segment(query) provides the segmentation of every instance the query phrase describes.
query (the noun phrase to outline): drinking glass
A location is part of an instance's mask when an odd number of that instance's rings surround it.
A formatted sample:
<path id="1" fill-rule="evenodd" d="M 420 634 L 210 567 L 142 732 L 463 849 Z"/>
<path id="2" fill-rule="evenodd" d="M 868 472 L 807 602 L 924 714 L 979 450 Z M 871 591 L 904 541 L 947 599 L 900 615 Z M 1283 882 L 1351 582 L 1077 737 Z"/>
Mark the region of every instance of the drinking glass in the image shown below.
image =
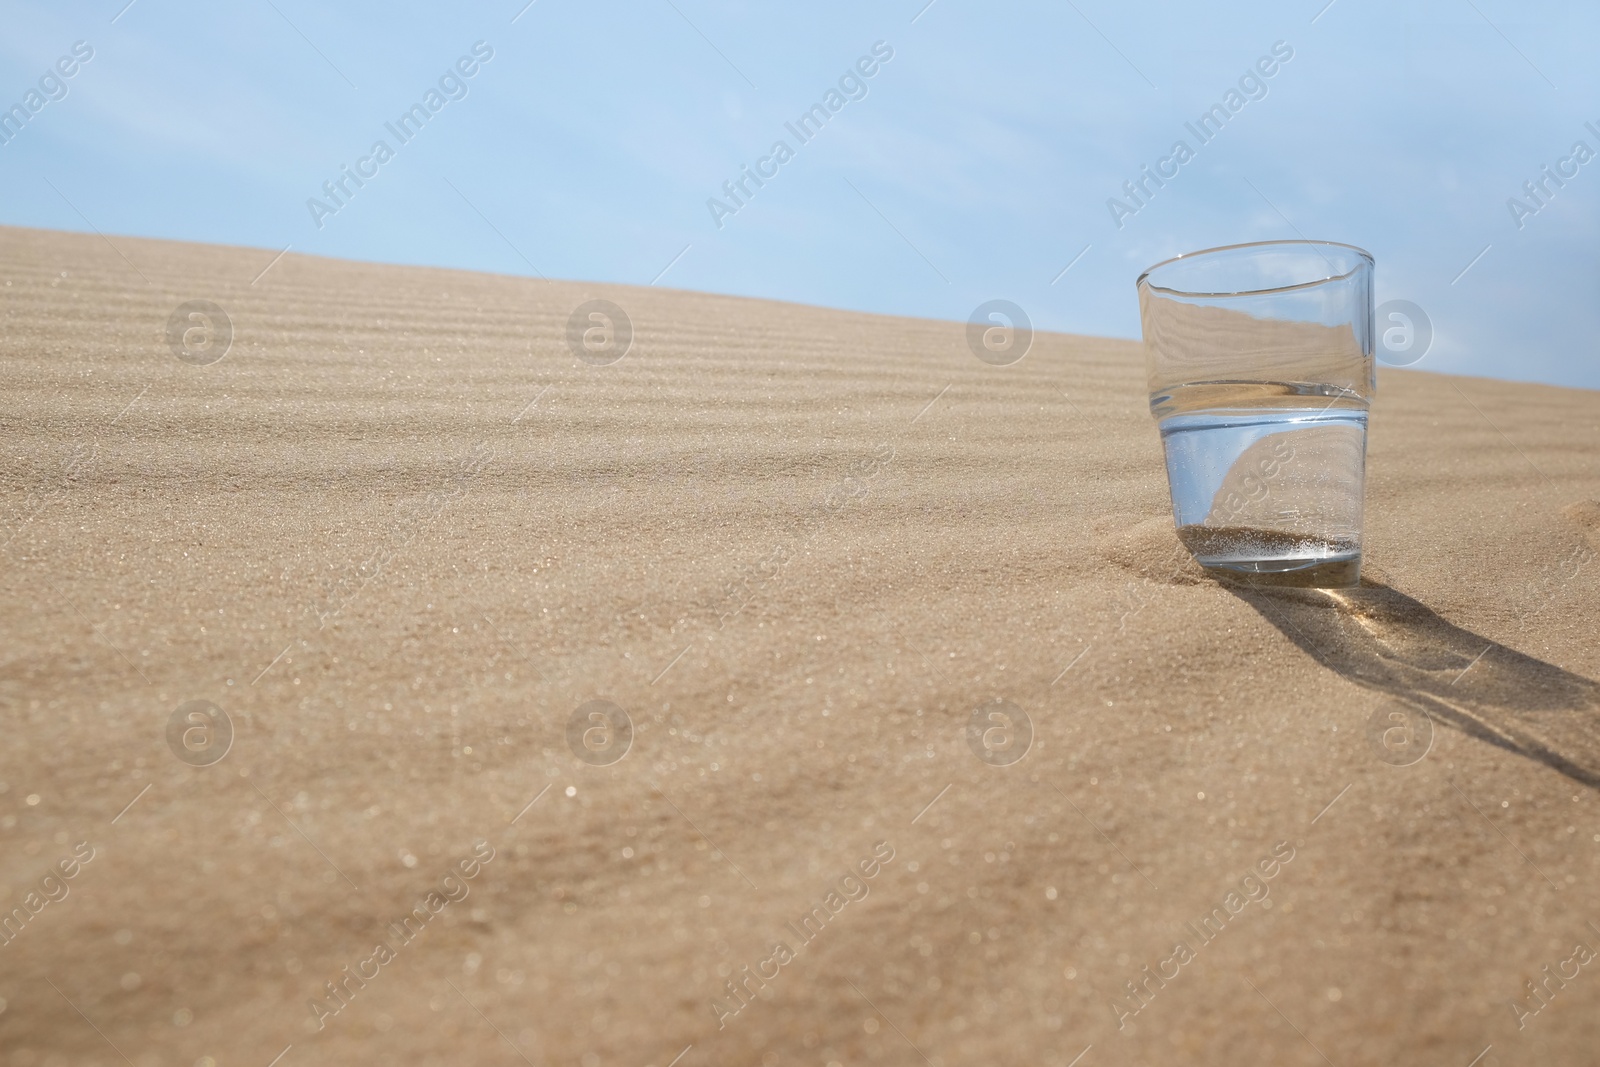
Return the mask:
<path id="1" fill-rule="evenodd" d="M 1359 582 L 1367 414 L 1375 383 L 1372 280 L 1373 258 L 1361 248 L 1333 242 L 1301 240 L 1240 244 L 1181 255 L 1152 266 L 1137 279 L 1152 414 L 1159 422 L 1178 537 L 1201 565 L 1215 574 L 1256 584 L 1339 588 Z"/>

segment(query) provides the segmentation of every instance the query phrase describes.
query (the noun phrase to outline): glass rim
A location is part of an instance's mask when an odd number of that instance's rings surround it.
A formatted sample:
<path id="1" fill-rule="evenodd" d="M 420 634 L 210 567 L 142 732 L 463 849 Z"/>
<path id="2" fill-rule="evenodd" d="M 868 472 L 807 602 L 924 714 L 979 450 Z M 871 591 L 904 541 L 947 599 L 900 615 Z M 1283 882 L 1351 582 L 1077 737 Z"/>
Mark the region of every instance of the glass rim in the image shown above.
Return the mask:
<path id="1" fill-rule="evenodd" d="M 1358 263 L 1347 271 L 1308 281 L 1264 288 L 1198 292 L 1164 286 L 1149 281 L 1152 274 L 1162 268 L 1186 259 L 1243 249 L 1276 246 L 1282 247 L 1337 248 L 1355 252 L 1369 269 L 1375 265 L 1374 256 L 1364 248 L 1343 242 L 1312 239 L 1295 239 L 1246 242 L 1203 249 L 1172 256 L 1149 267 L 1141 273 L 1136 281 L 1136 286 L 1178 296 L 1195 297 L 1221 297 L 1259 295 L 1294 291 L 1348 278 L 1361 268 L 1362 263 Z"/>

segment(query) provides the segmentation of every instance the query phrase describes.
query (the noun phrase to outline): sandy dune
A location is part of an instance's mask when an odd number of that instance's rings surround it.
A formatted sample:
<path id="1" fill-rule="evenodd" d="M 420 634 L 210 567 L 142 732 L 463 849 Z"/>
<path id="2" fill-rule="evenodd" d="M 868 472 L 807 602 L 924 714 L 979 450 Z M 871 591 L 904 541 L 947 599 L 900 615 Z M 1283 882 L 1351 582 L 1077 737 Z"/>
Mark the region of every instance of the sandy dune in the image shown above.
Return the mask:
<path id="1" fill-rule="evenodd" d="M 0 1065 L 62 1065 L 556 1064 L 696 1067 L 702 1064 L 1440 1064 L 1594 1064 L 1600 1029 L 1600 938 L 1600 393 L 1383 370 L 1370 437 L 1366 589 L 1345 595 L 1233 593 L 1186 564 L 1175 540 L 1137 344 L 1042 334 L 1019 364 L 991 367 L 968 352 L 962 327 L 688 293 L 286 258 L 268 252 L 0 228 L 0 541 L 4 541 L 0 785 Z M 593 297 L 624 306 L 635 335 L 620 362 L 592 366 L 568 350 L 567 317 Z M 227 310 L 232 350 L 209 366 L 176 359 L 163 334 L 175 307 L 202 298 Z M 618 763 L 582 762 L 568 745 L 568 719 L 595 698 L 627 712 L 632 746 Z M 967 729 L 1001 700 L 1027 714 L 1010 745 L 980 761 Z M 169 721 L 192 700 L 220 707 L 234 734 L 222 760 L 196 767 L 221 727 Z"/>

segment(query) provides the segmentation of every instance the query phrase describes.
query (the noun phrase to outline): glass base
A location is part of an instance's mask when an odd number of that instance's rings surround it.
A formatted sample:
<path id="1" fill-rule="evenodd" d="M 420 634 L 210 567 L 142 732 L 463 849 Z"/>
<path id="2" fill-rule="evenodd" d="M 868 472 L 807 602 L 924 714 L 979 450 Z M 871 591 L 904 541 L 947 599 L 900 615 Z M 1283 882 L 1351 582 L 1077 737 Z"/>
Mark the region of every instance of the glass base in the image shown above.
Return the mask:
<path id="1" fill-rule="evenodd" d="M 1359 545 L 1350 541 L 1311 537 L 1257 528 L 1191 525 L 1178 528 L 1177 534 L 1199 564 L 1214 576 L 1233 583 L 1256 587 L 1349 588 L 1359 585 L 1361 554 Z"/>

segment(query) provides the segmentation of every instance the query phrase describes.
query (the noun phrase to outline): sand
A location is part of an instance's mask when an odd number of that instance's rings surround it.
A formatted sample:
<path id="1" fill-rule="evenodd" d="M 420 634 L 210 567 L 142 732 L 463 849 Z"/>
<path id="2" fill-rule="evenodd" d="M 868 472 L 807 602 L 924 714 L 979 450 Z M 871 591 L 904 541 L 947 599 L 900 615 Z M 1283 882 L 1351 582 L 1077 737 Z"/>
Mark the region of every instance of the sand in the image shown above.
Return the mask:
<path id="1" fill-rule="evenodd" d="M 0 675 L 0 907 L 25 909 L 0 951 L 0 1065 L 543 1064 L 1338 1064 L 1519 1064 L 1592 1064 L 1600 1042 L 1600 946 L 1600 640 L 1600 393 L 1382 369 L 1370 436 L 1364 589 L 1348 593 L 1231 591 L 1198 571 L 1177 546 L 1137 343 L 1041 333 L 1020 363 L 992 367 L 967 350 L 964 327 L 682 292 L 347 263 L 254 250 L 0 228 L 4 667 Z M 174 308 L 199 298 L 224 307 L 235 332 L 227 356 L 205 366 L 179 360 L 163 334 Z M 565 338 L 569 314 L 597 297 L 627 309 L 632 348 L 609 366 L 576 359 Z M 234 733 L 219 761 L 220 720 L 168 721 L 215 705 Z"/>

